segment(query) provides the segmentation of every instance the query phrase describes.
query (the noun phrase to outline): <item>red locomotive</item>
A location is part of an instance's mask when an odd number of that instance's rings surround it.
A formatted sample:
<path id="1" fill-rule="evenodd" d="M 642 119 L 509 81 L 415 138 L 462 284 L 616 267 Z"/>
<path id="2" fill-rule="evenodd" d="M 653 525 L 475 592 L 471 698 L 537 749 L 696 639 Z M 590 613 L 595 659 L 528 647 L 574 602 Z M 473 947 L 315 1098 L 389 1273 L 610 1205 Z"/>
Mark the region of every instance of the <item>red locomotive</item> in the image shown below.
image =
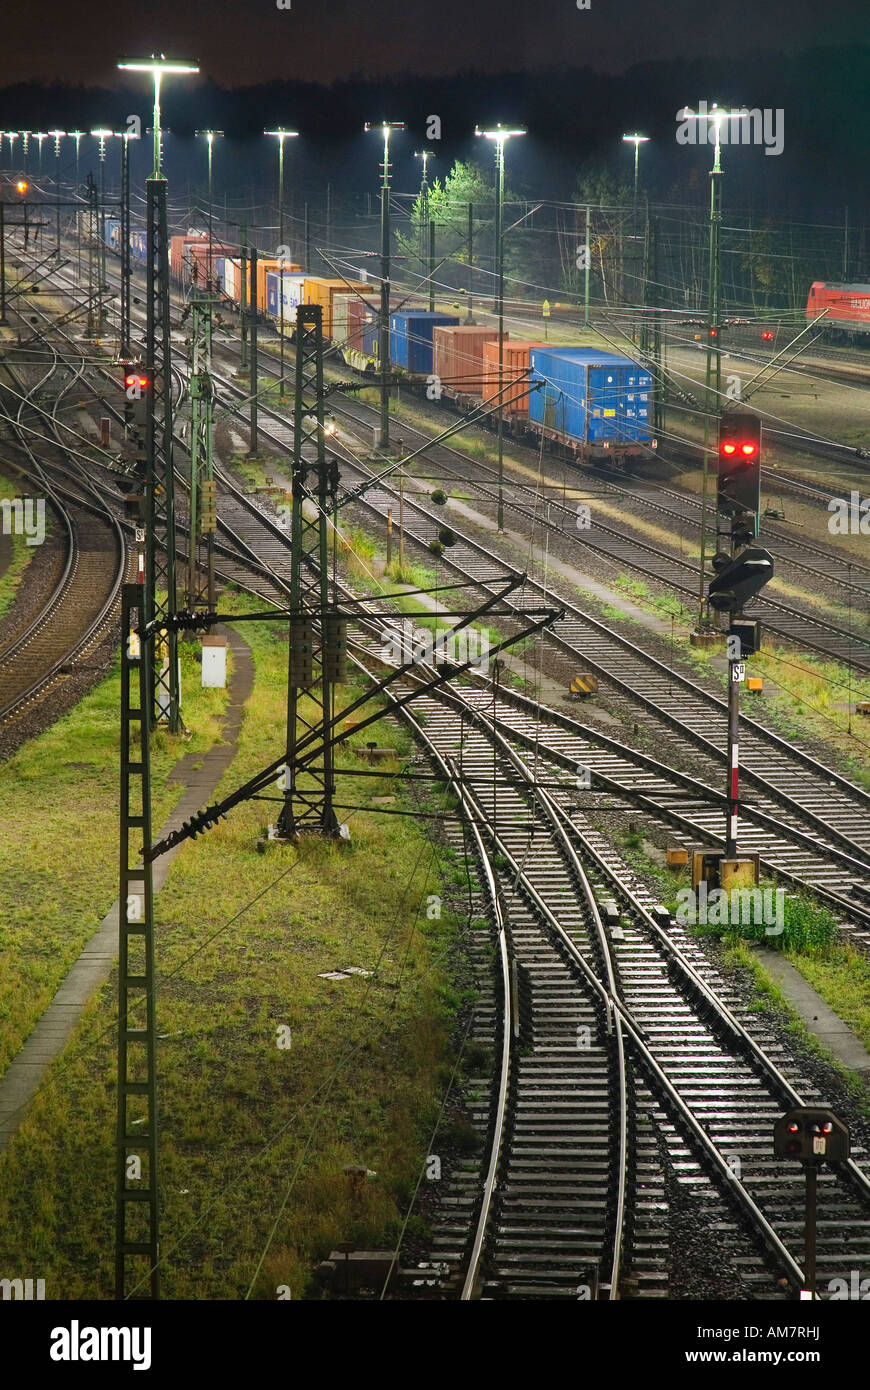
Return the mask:
<path id="1" fill-rule="evenodd" d="M 823 315 L 817 326 L 827 337 L 855 339 L 870 336 L 870 284 L 849 284 L 826 282 L 812 282 L 807 301 L 807 322 L 811 323 Z"/>

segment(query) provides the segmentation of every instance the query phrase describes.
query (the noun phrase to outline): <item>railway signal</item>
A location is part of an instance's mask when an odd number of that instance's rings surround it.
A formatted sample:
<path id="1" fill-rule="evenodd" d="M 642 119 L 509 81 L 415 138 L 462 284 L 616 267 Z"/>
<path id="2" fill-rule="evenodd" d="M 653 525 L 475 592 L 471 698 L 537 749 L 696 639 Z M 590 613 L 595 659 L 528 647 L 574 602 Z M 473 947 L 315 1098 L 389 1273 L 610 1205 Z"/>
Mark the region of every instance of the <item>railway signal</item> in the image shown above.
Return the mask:
<path id="1" fill-rule="evenodd" d="M 777 1120 L 774 1126 L 774 1157 L 801 1161 L 806 1176 L 804 1287 L 799 1294 L 802 1300 L 815 1300 L 816 1264 L 817 1181 L 819 1167 L 826 1162 L 846 1162 L 850 1156 L 850 1134 L 847 1126 L 829 1108 L 796 1106 Z"/>
<path id="2" fill-rule="evenodd" d="M 719 556 L 714 557 L 714 565 L 720 561 L 717 571 L 709 586 L 708 599 L 710 606 L 718 611 L 736 613 L 744 607 L 745 603 L 772 579 L 774 572 L 773 557 L 763 548 L 755 546 L 744 549 L 735 557 L 722 564 Z"/>
<path id="3" fill-rule="evenodd" d="M 145 428 L 150 407 L 151 391 L 151 376 L 147 369 L 135 364 L 126 364 L 122 380 L 124 392 L 124 422 L 127 439 L 133 444 L 135 454 L 144 461 L 145 441 Z"/>
<path id="4" fill-rule="evenodd" d="M 717 506 L 719 513 L 732 518 L 732 527 L 738 530 L 742 538 L 753 539 L 757 536 L 760 505 L 761 423 L 757 415 L 744 411 L 731 411 L 722 416 L 719 429 Z"/>

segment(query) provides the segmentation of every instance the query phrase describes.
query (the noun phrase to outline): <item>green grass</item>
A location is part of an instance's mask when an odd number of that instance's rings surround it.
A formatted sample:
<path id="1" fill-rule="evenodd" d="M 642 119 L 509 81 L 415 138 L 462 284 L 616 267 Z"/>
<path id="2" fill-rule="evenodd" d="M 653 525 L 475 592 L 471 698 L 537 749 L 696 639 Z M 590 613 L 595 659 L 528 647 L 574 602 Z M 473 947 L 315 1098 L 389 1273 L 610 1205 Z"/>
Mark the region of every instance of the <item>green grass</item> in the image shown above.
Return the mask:
<path id="1" fill-rule="evenodd" d="M 787 952 L 788 959 L 795 965 L 841 1019 L 847 1023 L 866 1047 L 870 1050 L 870 961 L 866 955 L 847 945 L 833 947 L 827 954 L 798 958 L 794 952 Z"/>
<path id="2" fill-rule="evenodd" d="M 694 929 L 698 935 L 712 935 L 732 941 L 737 939 L 757 943 L 795 957 L 796 961 L 824 959 L 829 955 L 837 937 L 836 921 L 829 910 L 806 895 L 801 894 L 794 896 L 786 896 L 783 903 L 783 931 L 777 934 L 768 934 L 764 921 L 738 922 L 736 927 L 727 925 L 700 924 Z M 731 916 L 742 917 L 738 905 L 732 909 Z M 773 888 L 771 883 L 761 883 L 761 888 Z"/>
<path id="3" fill-rule="evenodd" d="M 117 669 L 44 734 L 25 745 L 0 768 L 0 951 L 5 965 L 0 973 L 0 1067 L 5 1068 L 49 1002 L 68 969 L 113 902 L 118 890 L 117 858 L 119 787 L 118 756 L 120 677 Z M 180 755 L 207 751 L 218 736 L 218 718 L 226 700 L 226 691 L 202 688 L 193 645 L 181 643 L 183 717 L 195 732 L 189 741 L 157 730 L 152 743 L 154 826 L 159 827 L 185 788 L 167 785 L 167 776 Z"/>
<path id="4" fill-rule="evenodd" d="M 863 1077 L 845 1067 L 806 1025 L 790 1004 L 780 987 L 774 983 L 751 948 L 745 941 L 734 940 L 729 943 L 725 958 L 730 966 L 744 969 L 752 976 L 755 992 L 750 1007 L 759 1012 L 767 1012 L 777 1017 L 799 1043 L 829 1066 L 840 1078 L 854 1105 L 866 1115 L 870 1117 L 870 1100 Z M 868 1038 L 861 1034 L 860 1010 L 856 1009 L 850 1020 L 848 1010 L 844 987 L 840 997 L 841 1015 L 867 1044 Z M 830 1000 L 817 983 L 816 987 L 836 1011 L 840 1012 L 832 999 L 837 996 L 837 989 Z M 847 960 L 843 965 L 847 971 L 850 967 Z M 803 963 L 797 967 L 805 973 Z M 833 983 L 829 980 L 826 987 L 831 988 Z"/>
<path id="5" fill-rule="evenodd" d="M 180 852 L 156 907 L 164 1298 L 235 1299 L 274 1297 L 279 1283 L 303 1297 L 314 1265 L 340 1240 L 368 1246 L 394 1242 L 422 1162 L 450 1069 L 449 1025 L 463 998 L 450 988 L 440 962 L 456 930 L 450 915 L 428 921 L 426 896 L 440 891 L 434 850 L 416 818 L 341 811 L 352 827 L 351 844 L 311 839 L 258 854 L 254 841 L 278 806 L 255 802 L 240 806 L 219 826 Z M 114 976 L 91 1005 L 0 1163 L 0 1219 L 6 1263 L 45 1275 L 48 1297 L 111 1297 L 114 1092 Z M 256 665 L 256 688 L 246 710 L 239 751 L 220 788 L 225 793 L 275 757 L 284 737 L 286 646 L 274 624 L 245 624 Z M 30 777 L 58 802 L 54 818 L 25 849 L 49 881 L 80 830 L 76 779 L 49 784 L 50 748 Z M 96 692 L 72 746 L 97 764 L 99 781 L 89 788 L 109 800 L 116 776 L 115 678 Z M 109 807 L 102 832 L 87 843 L 91 889 L 79 882 L 78 914 L 93 927 L 115 891 L 114 809 Z M 403 795 L 399 780 L 350 776 L 365 765 L 348 746 L 339 756 L 338 801 L 366 806 L 375 795 Z M 385 723 L 376 727 L 378 743 L 395 746 L 400 759 L 409 747 L 403 730 Z M 374 971 L 339 983 L 318 978 L 319 973 L 348 964 Z M 378 1174 L 355 1188 L 342 1170 L 360 1162 Z M 34 905 L 27 932 L 34 947 L 43 940 L 43 924 Z M 278 1026 L 291 1029 L 291 1048 L 277 1047 Z M 22 865 L 19 889 L 31 880 Z M 271 1232 L 270 1252 L 256 1271 Z"/>

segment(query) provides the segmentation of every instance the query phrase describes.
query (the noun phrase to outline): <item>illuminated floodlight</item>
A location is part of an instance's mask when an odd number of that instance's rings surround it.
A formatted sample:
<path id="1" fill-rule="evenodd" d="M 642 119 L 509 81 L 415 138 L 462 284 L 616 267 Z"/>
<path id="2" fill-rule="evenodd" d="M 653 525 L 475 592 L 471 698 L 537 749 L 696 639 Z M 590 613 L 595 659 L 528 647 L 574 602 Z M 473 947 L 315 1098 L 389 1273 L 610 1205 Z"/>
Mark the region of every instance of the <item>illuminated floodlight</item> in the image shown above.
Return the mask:
<path id="1" fill-rule="evenodd" d="M 154 92 L 153 115 L 154 167 L 152 177 L 159 179 L 163 177 L 161 173 L 160 139 L 161 135 L 160 116 L 160 93 L 162 76 L 168 75 L 199 73 L 199 65 L 178 60 L 167 60 L 164 54 L 153 55 L 147 60 L 132 60 L 126 59 L 116 64 L 120 70 L 152 73 Z"/>
<path id="2" fill-rule="evenodd" d="M 631 134 L 623 134 L 622 138 L 623 142 L 634 143 L 634 193 L 636 198 L 637 194 L 639 157 L 639 147 L 640 143 L 646 142 L 651 138 L 636 133 Z"/>
<path id="3" fill-rule="evenodd" d="M 495 128 L 487 130 L 483 130 L 478 126 L 475 127 L 475 136 L 491 139 L 501 142 L 513 136 L 521 136 L 527 134 L 526 128 L 507 128 L 498 123 Z"/>

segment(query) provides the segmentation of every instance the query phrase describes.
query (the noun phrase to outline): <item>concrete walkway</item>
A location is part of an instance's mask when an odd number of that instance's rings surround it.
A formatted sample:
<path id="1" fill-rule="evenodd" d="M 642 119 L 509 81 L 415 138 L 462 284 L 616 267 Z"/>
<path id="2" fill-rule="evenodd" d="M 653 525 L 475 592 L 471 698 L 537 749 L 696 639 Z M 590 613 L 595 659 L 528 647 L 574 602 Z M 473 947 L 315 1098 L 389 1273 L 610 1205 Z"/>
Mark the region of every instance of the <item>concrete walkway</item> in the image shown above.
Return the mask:
<path id="1" fill-rule="evenodd" d="M 88 1000 L 109 976 L 118 955 L 118 903 L 117 899 L 63 980 L 52 1001 L 0 1081 L 0 1153 L 5 1149 L 25 1116 L 49 1066 L 64 1048 Z M 249 646 L 232 628 L 224 630 L 233 654 L 234 668 L 227 709 L 221 727 L 223 742 L 212 747 L 205 755 L 186 754 L 170 773 L 170 781 L 183 781 L 188 789 L 157 834 L 160 838 L 180 825 L 209 802 L 222 776 L 235 757 L 245 702 L 253 689 L 254 666 Z M 166 882 L 170 866 L 181 845 L 164 854 L 154 865 L 154 891 L 159 891 Z M 201 766 L 194 771 L 192 764 L 201 760 Z"/>
<path id="2" fill-rule="evenodd" d="M 825 1045 L 838 1061 L 851 1070 L 860 1074 L 866 1083 L 870 1086 L 870 1054 L 861 1041 L 833 1011 L 796 968 L 775 951 L 760 949 L 755 952 L 760 962 L 804 1024 L 809 1032 Z"/>

